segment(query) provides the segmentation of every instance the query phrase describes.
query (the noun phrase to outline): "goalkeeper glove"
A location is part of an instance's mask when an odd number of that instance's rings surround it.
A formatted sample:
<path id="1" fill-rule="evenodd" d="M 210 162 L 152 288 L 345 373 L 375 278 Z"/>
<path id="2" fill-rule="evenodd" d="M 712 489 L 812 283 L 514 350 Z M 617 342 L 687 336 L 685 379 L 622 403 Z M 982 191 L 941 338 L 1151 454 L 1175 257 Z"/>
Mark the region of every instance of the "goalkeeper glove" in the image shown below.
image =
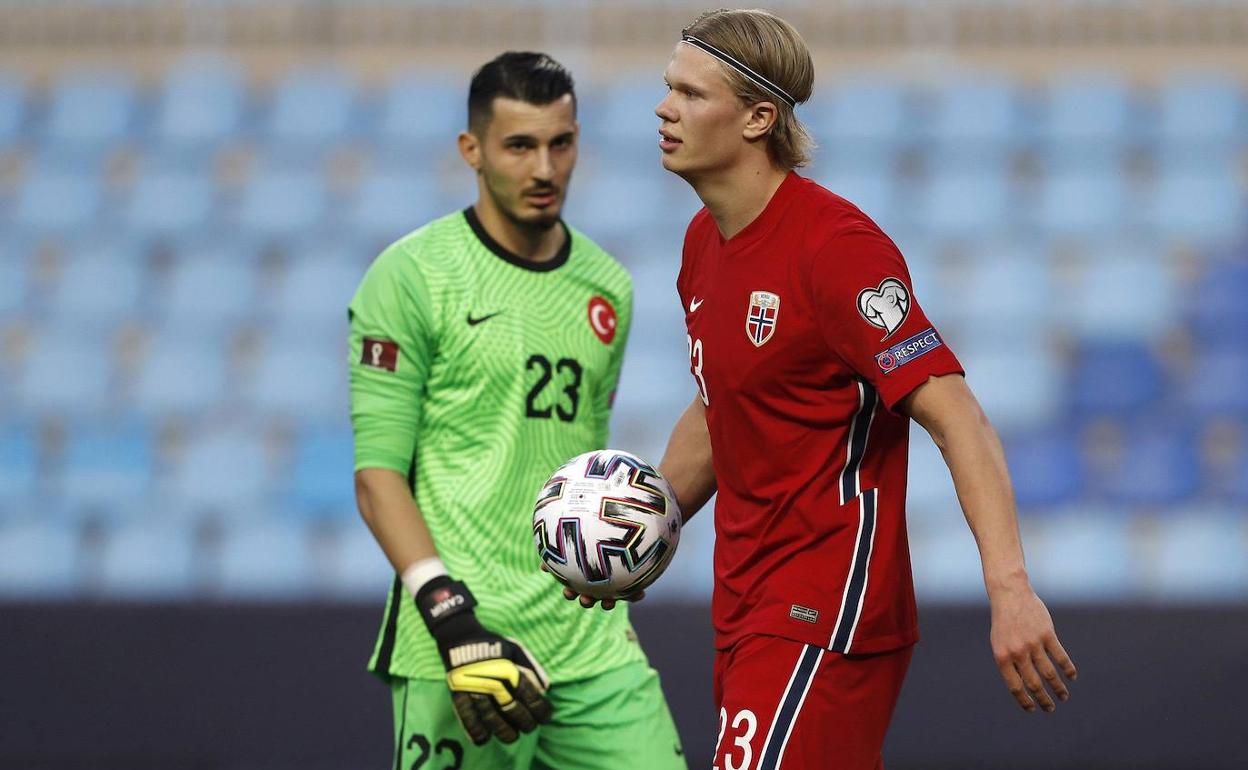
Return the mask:
<path id="1" fill-rule="evenodd" d="M 552 706 L 544 695 L 549 683 L 544 671 L 520 643 L 486 630 L 474 616 L 475 599 L 463 583 L 442 575 L 426 582 L 415 596 L 417 606 L 437 646 L 447 672 L 447 680 L 457 718 L 475 745 L 485 744 L 493 735 L 506 744 L 514 742 L 521 732 L 529 733 L 552 716 Z"/>

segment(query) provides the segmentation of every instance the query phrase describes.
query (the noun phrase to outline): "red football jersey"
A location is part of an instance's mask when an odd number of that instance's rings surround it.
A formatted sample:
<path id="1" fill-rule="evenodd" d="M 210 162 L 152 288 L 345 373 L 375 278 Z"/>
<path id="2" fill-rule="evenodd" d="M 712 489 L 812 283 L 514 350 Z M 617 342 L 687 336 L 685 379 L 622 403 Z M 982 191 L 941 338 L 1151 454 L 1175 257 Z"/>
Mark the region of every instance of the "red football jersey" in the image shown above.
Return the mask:
<path id="1" fill-rule="evenodd" d="M 686 236 L 678 289 L 686 314 L 691 370 L 704 401 L 718 487 L 713 612 L 717 647 L 723 650 L 747 633 L 776 635 L 846 653 L 879 652 L 917 642 L 917 621 L 904 516 L 909 420 L 892 408 L 930 376 L 962 372 L 961 365 L 915 301 L 906 264 L 895 244 L 860 209 L 809 180 L 790 172 L 761 215 L 727 242 L 705 208 L 693 218 Z"/>

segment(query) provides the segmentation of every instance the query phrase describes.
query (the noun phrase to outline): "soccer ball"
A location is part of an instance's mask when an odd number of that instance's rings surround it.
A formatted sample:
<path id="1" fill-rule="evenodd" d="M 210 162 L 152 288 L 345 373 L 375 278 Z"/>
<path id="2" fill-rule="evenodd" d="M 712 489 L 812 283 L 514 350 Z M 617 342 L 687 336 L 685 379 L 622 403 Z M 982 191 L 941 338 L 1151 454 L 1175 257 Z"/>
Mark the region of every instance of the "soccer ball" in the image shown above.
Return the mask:
<path id="1" fill-rule="evenodd" d="M 579 593 L 599 599 L 630 597 L 656 580 L 674 556 L 679 539 L 682 516 L 669 483 L 651 465 L 636 456 L 620 450 L 605 449 L 579 455 L 556 470 L 542 488 L 535 503 L 533 526 L 535 544 L 544 563 L 556 578 Z"/>

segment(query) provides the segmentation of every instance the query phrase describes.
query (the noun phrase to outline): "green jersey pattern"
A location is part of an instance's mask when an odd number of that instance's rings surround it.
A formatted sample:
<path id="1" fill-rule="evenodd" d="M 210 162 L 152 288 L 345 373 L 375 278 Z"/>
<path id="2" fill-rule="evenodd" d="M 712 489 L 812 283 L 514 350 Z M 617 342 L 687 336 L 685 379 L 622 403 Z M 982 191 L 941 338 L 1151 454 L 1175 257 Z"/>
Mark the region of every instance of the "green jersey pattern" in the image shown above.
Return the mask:
<path id="1" fill-rule="evenodd" d="M 532 533 L 532 509 L 538 491 L 551 472 L 574 455 L 606 446 L 609 417 L 631 319 L 632 287 L 627 271 L 594 243 L 569 227 L 565 246 L 550 263 L 528 264 L 492 241 L 470 210 L 437 219 L 388 247 L 369 268 L 350 306 L 351 407 L 357 468 L 388 468 L 406 475 L 449 574 L 467 584 L 478 600 L 477 617 L 487 629 L 522 641 L 555 682 L 578 680 L 644 658 L 622 605 L 610 612 L 587 610 L 564 599 L 557 581 L 542 572 Z M 411 598 L 395 578 L 369 669 L 383 676 L 443 679 L 444 667 Z"/>

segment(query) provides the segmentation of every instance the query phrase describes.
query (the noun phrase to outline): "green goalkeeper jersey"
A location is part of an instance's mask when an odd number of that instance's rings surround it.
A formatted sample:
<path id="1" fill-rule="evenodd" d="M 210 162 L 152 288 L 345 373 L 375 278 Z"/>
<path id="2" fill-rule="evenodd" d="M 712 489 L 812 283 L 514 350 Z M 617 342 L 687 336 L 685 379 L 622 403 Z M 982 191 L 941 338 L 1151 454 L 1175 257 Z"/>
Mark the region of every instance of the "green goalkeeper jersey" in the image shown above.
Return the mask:
<path id="1" fill-rule="evenodd" d="M 623 605 L 610 612 L 586 610 L 564 598 L 557 582 L 542 571 L 532 532 L 532 511 L 536 496 L 547 476 L 572 456 L 605 446 L 609 417 L 631 319 L 632 287 L 627 271 L 597 245 L 567 226 L 565 245 L 552 261 L 532 264 L 508 252 L 486 233 L 471 209 L 433 221 L 388 247 L 369 268 L 350 305 L 351 414 L 355 439 L 355 468 L 388 468 L 406 475 L 449 574 L 467 584 L 478 600 L 477 616 L 485 628 L 522 641 L 555 682 L 581 679 L 644 658 Z M 413 602 L 395 578 L 369 668 L 382 676 L 441 679 L 446 672 Z"/>

